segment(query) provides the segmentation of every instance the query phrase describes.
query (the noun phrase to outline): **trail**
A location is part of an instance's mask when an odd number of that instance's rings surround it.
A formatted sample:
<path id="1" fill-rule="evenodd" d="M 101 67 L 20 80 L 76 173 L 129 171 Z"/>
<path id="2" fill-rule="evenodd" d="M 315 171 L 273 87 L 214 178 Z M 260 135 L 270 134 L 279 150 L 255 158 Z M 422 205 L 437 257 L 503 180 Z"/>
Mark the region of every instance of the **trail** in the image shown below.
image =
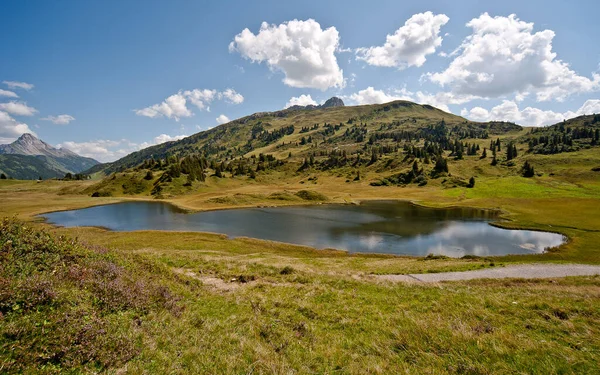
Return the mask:
<path id="1" fill-rule="evenodd" d="M 417 274 L 387 275 L 374 275 L 373 277 L 379 280 L 385 280 L 395 282 L 422 283 L 431 283 L 445 281 L 454 281 L 478 279 L 493 279 L 516 278 L 532 279 L 543 278 L 558 278 L 572 276 L 585 276 L 600 275 L 600 266 L 593 265 L 573 264 L 541 264 L 536 264 L 510 265 L 509 266 L 470 271 Z"/>

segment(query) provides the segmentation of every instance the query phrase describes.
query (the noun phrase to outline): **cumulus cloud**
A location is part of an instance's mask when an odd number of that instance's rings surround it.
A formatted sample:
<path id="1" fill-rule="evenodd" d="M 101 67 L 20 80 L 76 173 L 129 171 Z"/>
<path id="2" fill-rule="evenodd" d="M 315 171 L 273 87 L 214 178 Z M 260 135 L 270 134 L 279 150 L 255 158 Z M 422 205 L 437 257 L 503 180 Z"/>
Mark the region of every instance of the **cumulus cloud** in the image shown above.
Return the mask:
<path id="1" fill-rule="evenodd" d="M 70 123 L 70 122 L 76 120 L 73 116 L 65 114 L 61 114 L 63 115 L 53 116 L 48 116 L 44 118 L 41 118 L 41 120 L 50 121 L 55 124 L 61 125 L 65 125 Z"/>
<path id="2" fill-rule="evenodd" d="M 195 89 L 193 90 L 188 90 L 183 92 L 183 100 L 185 106 L 185 98 L 188 98 L 192 104 L 194 104 L 198 109 L 202 110 L 206 109 L 208 112 L 210 109 L 209 104 L 214 100 L 217 95 L 217 90 L 201 89 Z"/>
<path id="3" fill-rule="evenodd" d="M 0 110 L 9 113 L 13 115 L 22 116 L 31 116 L 38 112 L 35 108 L 33 108 L 26 105 L 28 104 L 21 102 L 12 101 L 7 103 L 0 103 Z"/>
<path id="4" fill-rule="evenodd" d="M 534 94 L 538 101 L 561 100 L 574 93 L 590 92 L 600 89 L 600 74 L 593 73 L 591 78 L 580 76 L 570 68 L 568 64 L 556 58 L 556 54 L 552 50 L 552 43 L 555 33 L 551 30 L 533 32 L 534 24 L 522 21 L 513 14 L 507 17 L 491 17 L 487 12 L 473 19 L 466 25 L 472 29 L 472 34 L 466 38 L 453 54 L 456 56 L 447 69 L 441 72 L 427 74 L 427 78 L 444 87 L 449 87 L 453 93 L 461 95 L 471 95 L 485 98 L 500 97 L 515 93 L 524 96 Z"/>
<path id="5" fill-rule="evenodd" d="M 440 92 L 432 94 L 419 91 L 415 92 L 409 91 L 405 88 L 388 91 L 378 90 L 372 87 L 368 87 L 365 89 L 344 97 L 351 103 L 360 105 L 369 104 L 378 104 L 390 102 L 396 100 L 405 100 L 414 102 L 420 104 L 428 104 L 447 112 L 451 112 L 448 107 L 449 104 L 460 104 L 465 103 L 473 99 L 473 97 L 464 95 L 456 95 L 452 93 L 444 92 Z"/>
<path id="6" fill-rule="evenodd" d="M 226 116 L 223 113 L 216 118 L 216 122 L 219 124 L 224 124 L 230 122 L 230 119 Z"/>
<path id="7" fill-rule="evenodd" d="M 244 99 L 242 95 L 238 93 L 234 90 L 230 88 L 229 88 L 224 91 L 220 93 L 219 94 L 219 98 L 223 98 L 228 102 L 234 104 L 239 104 L 243 103 Z"/>
<path id="8" fill-rule="evenodd" d="M 66 141 L 56 146 L 60 148 L 64 148 L 76 153 L 81 156 L 90 157 L 102 162 L 113 161 L 128 154 L 133 151 L 127 140 L 119 140 L 115 141 L 111 140 L 93 140 L 95 141 L 81 142 Z"/>
<path id="9" fill-rule="evenodd" d="M 13 81 L 3 81 L 4 84 L 11 89 L 19 89 L 30 90 L 35 87 L 34 86 L 33 84 L 23 82 Z"/>
<path id="10" fill-rule="evenodd" d="M 173 119 L 177 121 L 181 118 L 194 116 L 194 113 L 187 107 L 188 101 L 200 110 L 210 111 L 210 105 L 215 99 L 224 100 L 233 104 L 239 104 L 244 101 L 244 97 L 231 88 L 221 92 L 213 89 L 194 89 L 190 90 L 180 91 L 176 94 L 170 96 L 161 103 L 157 104 L 141 109 L 135 110 L 136 115 L 154 118 L 161 117 L 165 117 Z"/>
<path id="11" fill-rule="evenodd" d="M 28 125 L 20 122 L 11 117 L 7 112 L 0 111 L 0 144 L 10 143 L 24 133 L 28 133 L 35 134 L 28 126 Z"/>
<path id="12" fill-rule="evenodd" d="M 132 142 L 126 139 L 116 140 L 94 140 L 86 142 L 78 142 L 68 141 L 56 146 L 63 147 L 72 151 L 82 156 L 90 157 L 102 162 L 108 162 L 116 160 L 136 151 L 155 145 L 171 141 L 179 140 L 186 137 L 186 135 L 180 135 L 172 136 L 165 134 L 161 134 L 150 141 L 141 143 Z"/>
<path id="13" fill-rule="evenodd" d="M 596 99 L 592 99 L 585 102 L 580 108 L 575 111 L 569 111 L 562 113 L 531 107 L 527 107 L 521 110 L 516 102 L 507 100 L 489 110 L 481 107 L 475 107 L 468 110 L 465 107 L 461 112 L 461 116 L 468 118 L 474 121 L 508 121 L 527 126 L 542 126 L 551 125 L 567 119 L 587 114 L 600 113 L 600 100 Z"/>
<path id="14" fill-rule="evenodd" d="M 15 98 L 18 98 L 18 95 L 14 92 L 6 90 L 0 89 L 0 96 Z"/>
<path id="15" fill-rule="evenodd" d="M 442 36 L 440 36 L 440 30 L 450 19 L 444 14 L 435 15 L 429 11 L 428 12 L 416 14 L 407 20 L 404 25 L 397 30 L 393 35 L 387 34 L 385 45 L 357 49 L 357 59 L 362 60 L 373 66 L 395 67 L 402 69 L 412 66 L 420 67 L 425 63 L 427 55 L 435 53 L 437 47 L 441 46 L 442 42 Z"/>
<path id="16" fill-rule="evenodd" d="M 162 134 L 154 138 L 154 144 L 161 144 L 167 142 L 176 141 L 184 138 L 188 136 L 186 135 L 181 135 L 171 136 L 166 134 Z"/>
<path id="17" fill-rule="evenodd" d="M 335 53 L 339 45 L 339 35 L 335 26 L 323 30 L 318 22 L 312 19 L 305 20 L 294 20 L 286 22 L 279 25 L 273 25 L 263 22 L 258 33 L 254 34 L 247 28 L 235 36 L 229 47 L 230 52 L 237 51 L 245 58 L 258 63 L 265 62 L 271 70 L 277 70 L 283 72 L 285 76 L 283 81 L 287 86 L 303 88 L 313 88 L 325 90 L 331 87 L 344 87 L 343 72 L 338 65 Z"/>
<path id="18" fill-rule="evenodd" d="M 161 117 L 173 118 L 177 121 L 183 117 L 191 117 L 193 114 L 186 106 L 187 101 L 185 96 L 180 92 L 170 96 L 161 103 L 150 106 L 140 110 L 136 110 L 135 113 L 140 116 L 144 116 L 152 118 Z"/>
<path id="19" fill-rule="evenodd" d="M 400 95 L 398 95 L 387 93 L 381 90 L 377 90 L 370 86 L 365 89 L 359 91 L 346 97 L 354 104 L 362 105 L 373 104 L 378 104 L 390 102 L 396 100 L 411 100 L 412 98 L 408 96 L 403 95 L 399 92 Z"/>
<path id="20" fill-rule="evenodd" d="M 292 97 L 286 104 L 284 108 L 288 108 L 292 106 L 299 105 L 297 106 L 317 105 L 318 103 L 314 100 L 312 99 L 311 95 L 307 95 L 303 94 L 297 97 Z"/>

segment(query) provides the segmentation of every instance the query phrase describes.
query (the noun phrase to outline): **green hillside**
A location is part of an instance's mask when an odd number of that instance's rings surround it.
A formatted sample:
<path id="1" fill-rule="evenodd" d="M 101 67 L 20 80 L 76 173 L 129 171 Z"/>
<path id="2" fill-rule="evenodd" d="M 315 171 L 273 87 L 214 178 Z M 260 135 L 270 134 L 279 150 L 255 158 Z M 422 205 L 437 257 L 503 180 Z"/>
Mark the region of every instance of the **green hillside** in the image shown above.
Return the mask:
<path id="1" fill-rule="evenodd" d="M 164 158 L 177 155 L 181 157 L 193 153 L 199 153 L 216 159 L 246 157 L 263 153 L 271 153 L 279 159 L 287 156 L 291 150 L 297 155 L 308 155 L 318 147 L 334 148 L 339 147 L 354 151 L 368 143 L 368 137 L 360 139 L 358 134 L 380 134 L 398 131 L 414 132 L 438 124 L 443 120 L 451 132 L 477 136 L 502 134 L 508 131 L 517 131 L 522 128 L 512 123 L 476 123 L 427 105 L 421 105 L 405 101 L 397 101 L 386 104 L 318 109 L 291 109 L 274 112 L 262 112 L 247 116 L 204 132 L 198 133 L 178 141 L 153 146 L 129 155 L 112 163 L 98 165 L 86 172 L 91 173 L 103 172 L 107 174 L 126 168 L 134 167 L 150 158 Z M 312 142 L 302 144 L 302 138 L 311 137 Z"/>
<path id="2" fill-rule="evenodd" d="M 60 177 L 64 176 L 66 172 L 46 162 L 45 158 L 40 156 L 0 154 L 0 173 L 2 173 L 9 178 L 26 179 L 37 179 L 41 177 L 44 179 Z"/>
<path id="3" fill-rule="evenodd" d="M 48 144 L 29 133 L 25 133 L 12 143 L 8 144 L 0 145 L 0 172 L 13 178 L 18 179 L 59 178 L 64 176 L 68 173 L 76 174 L 88 169 L 99 163 L 95 159 L 80 156 L 67 149 L 58 149 Z"/>
<path id="4" fill-rule="evenodd" d="M 201 181 L 213 175 L 219 177 L 244 175 L 254 179 L 257 173 L 280 170 L 287 173 L 308 169 L 325 170 L 344 168 L 367 168 L 381 172 L 398 172 L 410 165 L 415 156 L 433 168 L 437 159 L 443 159 L 449 150 L 451 155 L 459 144 L 466 148 L 466 140 L 478 140 L 471 143 L 471 147 L 493 137 L 519 134 L 523 130 L 520 126 L 506 122 L 475 123 L 427 105 L 421 105 L 405 101 L 396 101 L 387 104 L 317 109 L 291 109 L 274 112 L 257 113 L 191 136 L 176 142 L 169 142 L 136 152 L 112 163 L 97 165 L 85 173 L 105 176 L 132 168 L 165 171 L 176 163 L 182 167 L 186 176 L 190 168 L 197 169 L 188 182 Z M 169 183 L 181 177 L 178 166 L 170 176 L 164 177 L 157 184 Z M 138 192 L 156 190 L 139 187 Z"/>

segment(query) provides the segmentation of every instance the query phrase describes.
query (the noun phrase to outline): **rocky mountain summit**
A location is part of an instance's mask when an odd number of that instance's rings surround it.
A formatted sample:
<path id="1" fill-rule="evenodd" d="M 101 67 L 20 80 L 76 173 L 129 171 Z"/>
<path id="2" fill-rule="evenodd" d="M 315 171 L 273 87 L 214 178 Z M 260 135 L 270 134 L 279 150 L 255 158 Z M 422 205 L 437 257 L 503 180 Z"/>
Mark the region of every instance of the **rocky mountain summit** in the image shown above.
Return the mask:
<path id="1" fill-rule="evenodd" d="M 20 136 L 17 140 L 10 144 L 0 145 L 0 172 L 10 177 L 18 179 L 29 179 L 62 177 L 67 173 L 79 173 L 92 167 L 100 163 L 92 158 L 83 157 L 65 148 L 56 148 L 39 139 L 31 134 L 27 133 Z"/>
<path id="2" fill-rule="evenodd" d="M 326 102 L 321 105 L 307 105 L 305 106 L 295 105 L 288 108 L 286 109 L 290 110 L 309 110 L 322 109 L 336 107 L 344 107 L 345 105 L 342 99 L 341 99 L 337 97 L 333 97 L 329 99 Z"/>
<path id="3" fill-rule="evenodd" d="M 17 140 L 10 144 L 0 145 L 0 154 L 12 154 L 36 156 L 41 155 L 55 157 L 66 157 L 79 156 L 66 148 L 56 148 L 37 138 L 31 134 L 25 133 L 18 138 Z"/>

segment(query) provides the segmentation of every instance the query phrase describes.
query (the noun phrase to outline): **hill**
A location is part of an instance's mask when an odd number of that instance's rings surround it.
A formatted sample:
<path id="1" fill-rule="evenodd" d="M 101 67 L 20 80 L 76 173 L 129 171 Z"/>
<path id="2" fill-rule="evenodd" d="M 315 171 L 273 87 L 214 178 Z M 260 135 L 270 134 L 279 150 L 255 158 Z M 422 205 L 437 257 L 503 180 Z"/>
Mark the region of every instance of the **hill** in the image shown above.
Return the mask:
<path id="1" fill-rule="evenodd" d="M 336 106 L 321 108 L 294 108 L 273 112 L 259 112 L 193 135 L 178 141 L 168 142 L 132 153 L 112 163 L 98 165 L 86 172 L 90 174 L 100 172 L 107 174 L 135 166 L 150 158 L 164 158 L 177 155 L 181 157 L 191 153 L 199 153 L 217 158 L 248 157 L 262 153 L 273 153 L 280 157 L 286 157 L 291 150 L 296 155 L 308 155 L 318 147 L 354 149 L 363 147 L 370 139 L 364 135 L 374 135 L 391 136 L 390 132 L 401 131 L 414 133 L 444 121 L 451 131 L 483 136 L 502 134 L 508 131 L 519 131 L 521 127 L 511 123 L 476 123 L 427 105 L 421 105 L 406 101 L 395 101 L 387 104 L 355 106 Z"/>
<path id="2" fill-rule="evenodd" d="M 18 179 L 29 179 L 62 177 L 67 173 L 79 173 L 90 168 L 100 163 L 93 159 L 80 156 L 67 149 L 62 148 L 58 149 L 53 147 L 41 140 L 30 134 L 24 134 L 14 142 L 6 145 L 0 145 L 0 172 L 10 177 Z"/>
<path id="3" fill-rule="evenodd" d="M 85 193 L 105 196 L 118 195 L 151 195 L 158 198 L 184 194 L 205 187 L 223 186 L 222 179 L 232 179 L 241 183 L 275 184 L 309 177 L 312 182 L 319 176 L 334 175 L 348 182 L 365 180 L 372 186 L 430 185 L 448 188 L 460 186 L 472 187 L 476 177 L 534 176 L 536 165 L 523 164 L 530 161 L 528 155 L 558 153 L 583 150 L 600 144 L 600 116 L 584 116 L 545 128 L 526 129 L 510 122 L 473 122 L 430 106 L 404 101 L 396 101 L 385 104 L 360 106 L 296 107 L 274 112 L 257 113 L 174 142 L 169 142 L 138 151 L 112 163 L 95 166 L 85 173 L 108 177 L 88 189 Z"/>

